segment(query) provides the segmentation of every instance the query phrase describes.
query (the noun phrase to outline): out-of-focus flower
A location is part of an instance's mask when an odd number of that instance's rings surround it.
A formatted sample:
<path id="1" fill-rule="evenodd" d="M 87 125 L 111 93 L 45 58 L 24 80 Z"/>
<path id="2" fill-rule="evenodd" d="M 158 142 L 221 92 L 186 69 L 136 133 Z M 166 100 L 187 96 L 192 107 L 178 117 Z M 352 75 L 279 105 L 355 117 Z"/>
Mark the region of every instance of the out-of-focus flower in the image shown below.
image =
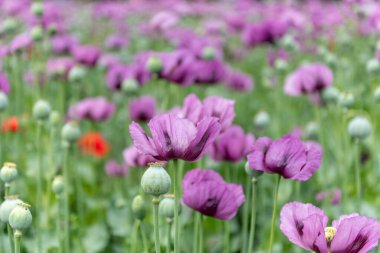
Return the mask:
<path id="1" fill-rule="evenodd" d="M 115 50 L 119 50 L 126 47 L 128 44 L 128 38 L 122 35 L 117 34 L 113 34 L 108 37 L 106 41 L 106 46 L 108 49 Z"/>
<path id="2" fill-rule="evenodd" d="M 33 42 L 32 38 L 29 34 L 25 33 L 21 34 L 20 34 L 13 39 L 10 43 L 8 48 L 10 53 L 14 53 L 24 49 L 26 49 L 32 46 Z"/>
<path id="3" fill-rule="evenodd" d="M 75 66 L 75 62 L 70 58 L 51 58 L 53 59 L 49 59 L 46 65 L 46 72 L 48 76 L 55 77 L 62 77 L 67 78 L 68 76 L 69 71 Z"/>
<path id="4" fill-rule="evenodd" d="M 131 146 L 123 151 L 123 155 L 125 163 L 130 167 L 144 167 L 148 165 L 148 163 L 155 162 L 159 162 L 151 156 L 149 155 L 144 155 L 139 152 L 134 146 Z"/>
<path id="5" fill-rule="evenodd" d="M 244 158 L 253 146 L 254 140 L 254 135 L 250 134 L 245 135 L 243 129 L 239 126 L 235 125 L 230 127 L 225 131 L 221 134 L 219 136 L 216 140 L 211 147 L 211 156 L 214 160 L 219 161 L 224 161 L 237 162 Z"/>
<path id="6" fill-rule="evenodd" d="M 235 217 L 240 206 L 244 203 L 245 199 L 243 189 L 241 185 L 226 183 L 218 173 L 212 170 L 198 169 L 193 169 L 185 174 L 182 184 L 183 192 L 183 202 L 189 207 L 205 215 L 224 220 L 230 220 Z"/>
<path id="7" fill-rule="evenodd" d="M 336 253 L 340 252 L 351 253 L 364 253 L 369 252 L 377 246 L 380 235 L 380 222 L 374 219 L 357 214 L 345 215 L 341 216 L 338 220 L 334 220 L 331 227 L 327 227 L 328 219 L 324 211 L 310 204 L 306 204 L 298 202 L 292 202 L 285 205 L 281 211 L 281 221 L 280 228 L 282 232 L 291 242 L 308 251 L 323 253 Z"/>
<path id="8" fill-rule="evenodd" d="M 154 117 L 156 109 L 156 106 L 154 97 L 150 96 L 142 96 L 138 98 L 133 100 L 129 103 L 129 114 L 132 121 L 148 121 Z"/>
<path id="9" fill-rule="evenodd" d="M 242 37 L 243 43 L 248 47 L 254 47 L 263 44 L 267 43 L 272 44 L 274 43 L 283 36 L 284 36 L 287 30 L 287 25 L 283 21 L 279 20 L 271 19 L 272 20 L 267 20 L 257 24 L 247 24 L 244 29 Z"/>
<path id="10" fill-rule="evenodd" d="M 219 59 L 215 59 L 213 60 L 198 60 L 193 63 L 192 72 L 194 76 L 194 83 L 197 84 L 215 84 L 223 82 L 225 80 L 227 73 L 227 71 L 226 67 L 223 62 Z"/>
<path id="11" fill-rule="evenodd" d="M 84 65 L 91 67 L 95 66 L 97 62 L 101 55 L 101 52 L 99 48 L 92 46 L 77 45 L 72 48 L 72 55 L 76 61 L 77 62 Z"/>
<path id="12" fill-rule="evenodd" d="M 12 116 L 8 118 L 7 118 L 2 121 L 2 132 L 5 133 L 15 133 L 19 131 L 20 130 L 20 126 L 18 117 L 16 116 Z"/>
<path id="13" fill-rule="evenodd" d="M 184 118 L 179 118 L 176 114 L 168 113 L 156 116 L 151 120 L 148 125 L 152 134 L 152 138 L 147 136 L 147 135 L 140 125 L 134 122 L 129 127 L 131 136 L 134 142 L 135 147 L 143 154 L 152 156 L 156 159 L 163 161 L 168 161 L 174 159 L 179 159 L 187 161 L 196 161 L 203 155 L 218 135 L 221 127 L 216 118 L 212 117 L 208 117 L 203 119 L 196 124 L 189 120 Z"/>
<path id="14" fill-rule="evenodd" d="M 99 122 L 101 121 L 105 121 L 110 118 L 113 114 L 115 110 L 115 106 L 113 103 L 109 102 L 103 97 L 97 97 L 93 98 L 87 98 L 81 101 L 80 101 L 69 109 L 68 116 L 69 119 L 81 120 L 86 119 L 95 121 Z"/>
<path id="15" fill-rule="evenodd" d="M 112 177 L 124 177 L 128 172 L 128 166 L 127 168 L 126 164 L 119 164 L 114 160 L 110 160 L 112 161 L 108 161 L 105 167 L 105 168 L 107 175 L 111 176 Z"/>
<path id="16" fill-rule="evenodd" d="M 10 90 L 10 86 L 9 81 L 5 73 L 4 73 L 0 71 L 0 91 L 6 94 L 9 94 Z"/>
<path id="17" fill-rule="evenodd" d="M 303 142 L 294 136 L 286 135 L 283 137 L 274 141 L 267 137 L 260 137 L 255 143 L 252 150 L 248 156 L 249 165 L 252 169 L 269 173 L 276 173 L 287 179 L 302 181 L 307 181 L 321 165 L 322 155 L 323 151 L 321 146 L 314 142 Z"/>
<path id="18" fill-rule="evenodd" d="M 244 92 L 250 91 L 252 90 L 254 86 L 254 82 L 252 78 L 244 73 L 241 72 L 237 70 L 230 70 L 224 83 L 227 88 L 232 90 Z"/>
<path id="19" fill-rule="evenodd" d="M 71 52 L 72 48 L 78 44 L 78 41 L 73 37 L 69 35 L 58 35 L 51 38 L 51 48 L 54 53 L 61 54 L 67 54 Z"/>
<path id="20" fill-rule="evenodd" d="M 80 148 L 84 154 L 93 156 L 98 157 L 104 157 L 108 154 L 109 150 L 109 145 L 107 140 L 98 132 L 89 132 L 80 137 L 78 144 Z"/>
<path id="21" fill-rule="evenodd" d="M 150 21 L 150 25 L 154 30 L 159 31 L 164 31 L 173 27 L 178 23 L 179 19 L 174 13 L 165 11 L 161 11 L 163 12 L 158 12 L 158 13 L 154 15 Z"/>

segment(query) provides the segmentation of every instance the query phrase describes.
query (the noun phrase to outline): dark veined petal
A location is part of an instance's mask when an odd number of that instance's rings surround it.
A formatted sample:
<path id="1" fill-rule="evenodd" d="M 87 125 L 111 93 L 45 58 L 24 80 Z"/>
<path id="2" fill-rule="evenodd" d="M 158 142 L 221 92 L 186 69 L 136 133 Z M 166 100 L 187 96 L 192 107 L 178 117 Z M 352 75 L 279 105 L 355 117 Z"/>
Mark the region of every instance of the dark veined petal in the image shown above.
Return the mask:
<path id="1" fill-rule="evenodd" d="M 129 125 L 129 129 L 134 145 L 139 152 L 146 155 L 150 155 L 157 158 L 158 160 L 158 154 L 153 143 L 152 139 L 149 137 L 147 135 L 142 128 L 138 123 L 132 122 L 130 126 Z"/>
<path id="2" fill-rule="evenodd" d="M 262 137 L 257 140 L 253 146 L 251 152 L 248 154 L 247 158 L 250 166 L 253 170 L 263 171 L 269 173 L 273 173 L 265 167 L 265 158 L 266 154 L 272 143 L 271 139 L 267 137 Z"/>
<path id="3" fill-rule="evenodd" d="M 322 161 L 323 151 L 322 147 L 317 143 L 313 142 L 309 141 L 311 142 L 304 142 L 306 154 L 306 162 L 299 174 L 295 175 L 292 179 L 301 181 L 305 181 L 309 179 L 320 166 Z"/>

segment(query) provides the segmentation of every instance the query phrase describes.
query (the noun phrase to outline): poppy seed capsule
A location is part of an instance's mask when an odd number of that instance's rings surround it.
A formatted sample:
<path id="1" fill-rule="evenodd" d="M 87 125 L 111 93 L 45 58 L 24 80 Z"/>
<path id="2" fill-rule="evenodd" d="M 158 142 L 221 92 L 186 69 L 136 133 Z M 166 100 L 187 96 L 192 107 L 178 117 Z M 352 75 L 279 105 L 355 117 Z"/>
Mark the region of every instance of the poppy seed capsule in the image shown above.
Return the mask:
<path id="1" fill-rule="evenodd" d="M 29 209 L 30 205 L 27 204 L 23 202 L 21 202 L 16 205 L 10 213 L 9 216 L 9 223 L 11 227 L 15 230 L 17 230 L 22 231 L 26 229 L 31 225 L 32 221 L 32 215 Z"/>
<path id="2" fill-rule="evenodd" d="M 49 118 L 51 124 L 54 125 L 58 125 L 60 122 L 60 116 L 59 112 L 55 111 L 53 111 L 50 116 L 50 120 Z"/>
<path id="3" fill-rule="evenodd" d="M 339 101 L 340 93 L 338 89 L 332 86 L 325 88 L 322 92 L 322 97 L 323 101 L 327 104 L 335 104 Z"/>
<path id="4" fill-rule="evenodd" d="M 163 66 L 161 59 L 155 56 L 153 56 L 149 58 L 147 62 L 147 69 L 152 73 L 158 73 L 162 70 Z"/>
<path id="5" fill-rule="evenodd" d="M 262 171 L 253 170 L 250 166 L 248 162 L 246 162 L 244 167 L 247 174 L 249 176 L 253 179 L 256 179 L 260 177 L 263 173 Z"/>
<path id="6" fill-rule="evenodd" d="M 339 103 L 342 107 L 347 108 L 348 108 L 352 107 L 355 101 L 354 97 L 352 93 L 342 93 L 339 98 Z"/>
<path id="7" fill-rule="evenodd" d="M 69 122 L 64 125 L 61 131 L 61 136 L 63 140 L 69 143 L 73 143 L 77 141 L 79 138 L 81 134 L 80 130 L 76 122 L 71 121 L 73 122 Z"/>
<path id="8" fill-rule="evenodd" d="M 52 190 L 58 195 L 59 195 L 63 192 L 64 188 L 64 178 L 61 176 L 57 176 L 53 179 L 52 186 Z"/>
<path id="9" fill-rule="evenodd" d="M 162 163 L 150 163 L 148 168 L 143 175 L 141 180 L 141 184 L 143 191 L 147 194 L 157 197 L 161 195 L 165 194 L 169 191 L 171 183 L 171 180 L 169 175 L 166 171 L 162 166 Z"/>
<path id="10" fill-rule="evenodd" d="M 356 139 L 364 139 L 368 137 L 371 133 L 371 124 L 367 118 L 361 116 L 357 116 L 350 121 L 348 127 L 348 132 L 350 136 Z"/>
<path id="11" fill-rule="evenodd" d="M 216 53 L 214 48 L 209 46 L 207 47 L 205 47 L 202 51 L 202 58 L 205 60 L 214 60 L 216 56 Z"/>
<path id="12" fill-rule="evenodd" d="M 264 111 L 261 111 L 257 113 L 254 118 L 254 126 L 259 129 L 265 129 L 270 123 L 270 117 L 268 113 Z"/>
<path id="13" fill-rule="evenodd" d="M 22 200 L 18 199 L 18 197 L 16 196 L 7 196 L 5 200 L 0 206 L 0 220 L 5 223 L 8 223 L 9 221 L 9 216 L 12 210 L 16 207 L 18 203 L 22 203 Z"/>
<path id="14" fill-rule="evenodd" d="M 318 124 L 315 122 L 310 122 L 306 125 L 305 130 L 305 134 L 304 134 L 306 139 L 308 139 L 317 140 L 319 137 L 319 124 Z"/>
<path id="15" fill-rule="evenodd" d="M 6 94 L 0 91 L 0 114 L 2 111 L 6 111 L 5 110 L 8 106 L 9 103 L 8 100 L 7 96 L 5 95 Z"/>
<path id="16" fill-rule="evenodd" d="M 139 86 L 136 80 L 131 78 L 124 80 L 122 84 L 122 90 L 127 94 L 133 94 L 137 92 Z"/>
<path id="17" fill-rule="evenodd" d="M 42 40 L 43 38 L 44 32 L 42 27 L 40 26 L 36 26 L 32 28 L 31 32 L 31 36 L 33 40 L 33 41 L 37 42 Z"/>
<path id="18" fill-rule="evenodd" d="M 368 73 L 377 73 L 380 69 L 380 64 L 378 60 L 376 59 L 370 59 L 367 63 L 366 68 Z"/>
<path id="19" fill-rule="evenodd" d="M 16 164 L 12 163 L 4 163 L 4 164 L 0 171 L 0 177 L 2 181 L 6 183 L 10 183 L 16 179 L 18 174 L 16 167 Z"/>
<path id="20" fill-rule="evenodd" d="M 138 196 L 135 196 L 132 202 L 132 211 L 135 217 L 135 218 L 140 220 L 144 219 L 145 215 L 146 215 L 146 211 L 145 202 L 142 196 L 140 195 L 136 195 Z"/>
<path id="21" fill-rule="evenodd" d="M 43 120 L 47 120 L 49 117 L 51 112 L 51 108 L 48 102 L 44 100 L 39 100 L 34 104 L 33 111 L 33 115 L 35 119 L 43 121 Z"/>
<path id="22" fill-rule="evenodd" d="M 43 4 L 40 2 L 36 2 L 32 4 L 31 9 L 32 12 L 35 16 L 40 17 L 42 16 L 44 11 Z"/>
<path id="23" fill-rule="evenodd" d="M 83 67 L 75 66 L 70 70 L 68 78 L 70 82 L 77 82 L 81 81 L 84 77 L 86 73 L 86 71 Z"/>
<path id="24" fill-rule="evenodd" d="M 160 215 L 170 220 L 174 218 L 175 211 L 174 208 L 175 205 L 174 196 L 173 194 L 166 194 L 159 204 L 159 211 Z"/>

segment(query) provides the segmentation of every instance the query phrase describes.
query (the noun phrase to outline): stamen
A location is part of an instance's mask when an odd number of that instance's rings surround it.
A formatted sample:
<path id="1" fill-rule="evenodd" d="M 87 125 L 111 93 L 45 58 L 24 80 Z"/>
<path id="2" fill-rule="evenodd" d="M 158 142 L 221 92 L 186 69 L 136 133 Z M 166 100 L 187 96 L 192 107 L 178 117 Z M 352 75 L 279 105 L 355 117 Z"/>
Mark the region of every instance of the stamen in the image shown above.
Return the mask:
<path id="1" fill-rule="evenodd" d="M 335 235 L 337 230 L 335 229 L 337 228 L 331 227 L 326 227 L 325 230 L 325 237 L 327 241 L 327 242 L 331 242 L 333 239 Z"/>

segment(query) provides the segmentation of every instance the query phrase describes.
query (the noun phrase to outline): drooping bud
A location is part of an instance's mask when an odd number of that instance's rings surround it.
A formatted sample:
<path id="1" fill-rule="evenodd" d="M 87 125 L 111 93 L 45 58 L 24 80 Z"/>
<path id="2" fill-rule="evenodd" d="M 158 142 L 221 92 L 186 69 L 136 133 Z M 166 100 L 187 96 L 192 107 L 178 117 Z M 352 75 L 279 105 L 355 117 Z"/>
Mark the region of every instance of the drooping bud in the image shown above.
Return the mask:
<path id="1" fill-rule="evenodd" d="M 135 217 L 140 220 L 144 219 L 146 215 L 146 207 L 144 199 L 141 195 L 136 195 L 138 196 L 135 196 L 132 202 L 132 211 Z"/>
<path id="2" fill-rule="evenodd" d="M 160 163 L 150 163 L 148 168 L 143 175 L 141 180 L 141 184 L 143 191 L 147 194 L 157 197 L 161 195 L 165 194 L 169 191 L 171 183 L 171 180 L 169 175 L 166 171 L 162 166 L 164 164 Z"/>
<path id="3" fill-rule="evenodd" d="M 12 210 L 16 207 L 18 203 L 22 203 L 22 200 L 19 199 L 18 196 L 7 196 L 0 206 L 0 220 L 5 223 L 8 223 L 9 221 L 9 216 Z"/>
<path id="4" fill-rule="evenodd" d="M 9 184 L 10 183 L 16 179 L 18 174 L 16 167 L 16 164 L 7 162 L 8 163 L 4 163 L 4 164 L 0 171 L 0 177 L 2 181 Z"/>
<path id="5" fill-rule="evenodd" d="M 356 139 L 360 139 L 361 140 L 367 138 L 371 133 L 371 124 L 367 118 L 361 116 L 357 116 L 350 121 L 348 127 L 348 132 L 350 136 Z"/>
<path id="6" fill-rule="evenodd" d="M 52 185 L 52 189 L 55 193 L 55 194 L 59 195 L 63 192 L 64 188 L 64 180 L 63 176 L 56 176 L 53 180 Z"/>
<path id="7" fill-rule="evenodd" d="M 30 205 L 23 202 L 21 202 L 16 205 L 10 213 L 9 216 L 9 223 L 14 230 L 17 230 L 22 231 L 26 229 L 31 225 L 32 221 L 32 215 L 29 209 Z"/>
<path id="8" fill-rule="evenodd" d="M 44 100 L 40 100 L 36 102 L 33 108 L 33 115 L 35 119 L 42 121 L 46 120 L 49 118 L 51 110 L 50 104 L 46 101 Z"/>

